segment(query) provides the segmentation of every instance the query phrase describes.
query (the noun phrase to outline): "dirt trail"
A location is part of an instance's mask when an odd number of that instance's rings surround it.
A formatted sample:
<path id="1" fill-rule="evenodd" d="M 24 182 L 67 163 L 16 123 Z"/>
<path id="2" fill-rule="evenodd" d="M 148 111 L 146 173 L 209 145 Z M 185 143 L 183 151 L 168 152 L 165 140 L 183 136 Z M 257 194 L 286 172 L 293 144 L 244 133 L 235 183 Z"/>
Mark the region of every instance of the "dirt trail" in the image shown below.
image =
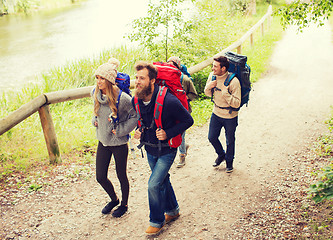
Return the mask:
<path id="1" fill-rule="evenodd" d="M 171 178 L 181 209 L 181 217 L 176 221 L 164 227 L 162 232 L 155 238 L 162 239 L 231 239 L 233 229 L 232 225 L 251 211 L 258 208 L 266 201 L 267 186 L 278 183 L 279 169 L 289 166 L 289 157 L 303 147 L 314 137 L 326 131 L 323 121 L 328 117 L 333 100 L 333 56 L 332 33 L 328 25 L 321 28 L 312 27 L 297 35 L 294 29 L 289 29 L 277 46 L 272 57 L 270 69 L 266 76 L 253 86 L 249 106 L 241 109 L 236 136 L 236 154 L 233 174 L 226 174 L 224 166 L 215 169 L 211 166 L 215 158 L 215 154 L 207 139 L 208 123 L 200 128 L 192 128 L 187 135 L 190 148 L 186 166 L 178 170 L 174 165 L 171 170 Z M 33 194 L 17 195 L 16 205 L 10 207 L 2 203 L 1 212 L 0 238 L 21 239 L 154 239 L 143 234 L 148 225 L 147 183 L 149 175 L 147 160 L 139 157 L 137 151 L 137 158 L 129 161 L 129 175 L 131 187 L 128 213 L 120 219 L 115 219 L 110 215 L 104 216 L 99 212 L 108 200 L 106 195 L 96 181 L 93 173 L 88 173 L 89 179 L 75 178 L 68 184 L 68 179 L 60 176 L 49 180 L 52 184 Z M 119 186 L 112 166 L 110 170 L 111 179 L 119 193 Z"/>

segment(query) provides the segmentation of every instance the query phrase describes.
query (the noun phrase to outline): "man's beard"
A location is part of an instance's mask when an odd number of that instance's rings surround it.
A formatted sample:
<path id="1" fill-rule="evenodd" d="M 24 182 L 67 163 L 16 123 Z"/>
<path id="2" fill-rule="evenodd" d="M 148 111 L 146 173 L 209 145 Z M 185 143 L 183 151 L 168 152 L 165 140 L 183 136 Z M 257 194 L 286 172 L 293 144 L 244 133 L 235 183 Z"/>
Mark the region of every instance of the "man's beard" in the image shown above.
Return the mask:
<path id="1" fill-rule="evenodd" d="M 145 97 L 149 96 L 152 92 L 152 85 L 150 82 L 149 85 L 145 87 L 140 91 L 136 91 L 136 95 L 138 98 L 139 99 L 145 99 Z"/>

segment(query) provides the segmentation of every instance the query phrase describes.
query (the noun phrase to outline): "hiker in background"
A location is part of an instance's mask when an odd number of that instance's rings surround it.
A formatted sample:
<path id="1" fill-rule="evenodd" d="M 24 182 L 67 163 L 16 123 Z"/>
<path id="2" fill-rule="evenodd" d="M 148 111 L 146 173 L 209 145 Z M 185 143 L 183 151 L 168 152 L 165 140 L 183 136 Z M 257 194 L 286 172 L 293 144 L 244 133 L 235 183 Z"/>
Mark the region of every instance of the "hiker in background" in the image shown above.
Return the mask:
<path id="1" fill-rule="evenodd" d="M 212 167 L 218 167 L 225 159 L 226 163 L 226 172 L 229 173 L 233 171 L 233 161 L 235 153 L 235 133 L 238 122 L 238 111 L 230 110 L 230 107 L 235 108 L 239 108 L 241 101 L 241 88 L 240 83 L 236 77 L 231 80 L 230 84 L 226 87 L 224 83 L 228 75 L 229 62 L 227 58 L 221 55 L 220 57 L 214 58 L 212 70 L 208 78 L 204 91 L 206 95 L 211 97 L 213 94 L 214 104 L 213 111 L 211 116 L 209 128 L 208 138 L 218 155 Z M 225 152 L 219 139 L 222 127 L 225 129 L 226 143 L 226 152 Z"/>
<path id="2" fill-rule="evenodd" d="M 188 110 L 190 114 L 192 111 L 190 103 L 192 101 L 197 97 L 197 92 L 194 85 L 192 81 L 187 75 L 182 72 L 181 78 L 181 82 L 184 90 L 185 91 L 188 103 Z M 180 158 L 178 163 L 177 166 L 179 168 L 183 167 L 185 164 L 185 159 L 187 155 L 189 146 L 190 145 L 186 144 L 185 137 L 185 130 L 182 135 L 182 142 L 178 149 L 179 149 L 180 154 L 179 156 Z M 181 70 L 181 66 L 183 66 L 179 57 L 173 56 L 169 58 L 167 62 L 172 64 L 176 67 Z"/>
<path id="3" fill-rule="evenodd" d="M 120 182 L 122 197 L 120 205 L 112 214 L 113 217 L 120 217 L 128 210 L 129 183 L 127 175 L 128 141 L 128 134 L 136 127 L 137 119 L 135 110 L 131 107 L 131 98 L 126 92 L 121 92 L 118 105 L 116 102 L 120 91 L 115 82 L 119 60 L 112 58 L 108 62 L 103 64 L 96 69 L 95 74 L 97 83 L 91 94 L 94 101 L 94 113 L 93 124 L 96 128 L 97 139 L 99 140 L 96 157 L 96 178 L 98 182 L 108 194 L 111 200 L 102 210 L 102 214 L 108 214 L 115 207 L 119 204 L 119 200 L 116 194 L 113 185 L 107 176 L 112 154 L 114 157 L 117 176 Z M 118 115 L 119 123 L 114 122 Z"/>
<path id="4" fill-rule="evenodd" d="M 157 68 L 153 64 L 145 62 L 138 62 L 135 66 L 136 71 L 135 92 L 135 96 L 132 100 L 133 105 L 140 117 L 138 125 L 142 127 L 136 129 L 134 138 L 139 139 L 141 143 L 144 143 L 147 154 L 148 163 L 151 170 L 151 174 L 148 183 L 148 194 L 150 213 L 150 225 L 145 232 L 148 234 L 157 234 L 165 224 L 180 217 L 179 206 L 173 188 L 171 184 L 169 171 L 174 161 L 177 152 L 177 148 L 171 148 L 168 144 L 168 140 L 182 133 L 193 124 L 193 119 L 187 110 L 176 97 L 167 90 L 164 100 L 162 113 L 161 113 L 163 129 L 157 129 L 156 124 L 153 120 L 155 103 L 160 87 L 155 83 L 157 76 Z"/>

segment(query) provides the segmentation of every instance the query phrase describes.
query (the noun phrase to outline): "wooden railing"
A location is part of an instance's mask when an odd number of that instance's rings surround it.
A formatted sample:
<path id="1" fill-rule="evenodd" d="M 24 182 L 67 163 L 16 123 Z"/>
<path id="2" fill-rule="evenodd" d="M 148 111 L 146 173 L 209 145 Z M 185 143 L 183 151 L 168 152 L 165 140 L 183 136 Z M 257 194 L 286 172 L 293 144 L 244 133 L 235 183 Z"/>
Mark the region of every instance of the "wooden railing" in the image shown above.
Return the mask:
<path id="1" fill-rule="evenodd" d="M 237 53 L 240 54 L 242 53 L 242 45 L 249 37 L 250 39 L 250 45 L 253 46 L 253 37 L 255 30 L 257 30 L 260 26 L 261 30 L 261 34 L 264 35 L 265 28 L 264 27 L 264 23 L 266 19 L 267 21 L 267 29 L 270 27 L 272 11 L 272 6 L 270 5 L 268 9 L 266 14 L 247 32 L 238 40 L 212 57 L 196 65 L 189 68 L 188 70 L 190 74 L 192 74 L 198 72 L 213 63 L 213 59 L 219 56 L 223 55 L 227 52 L 232 50 L 237 49 Z"/>
<path id="2" fill-rule="evenodd" d="M 33 114 L 38 111 L 48 151 L 50 162 L 52 164 L 60 162 L 60 152 L 49 106 L 51 104 L 73 100 L 82 98 L 89 97 L 93 86 L 47 93 L 45 93 L 39 96 L 28 103 L 25 104 L 15 111 L 11 113 L 6 117 L 0 120 L 0 135 L 1 135 L 15 126 Z M 253 37 L 255 30 L 261 27 L 261 32 L 264 36 L 264 23 L 267 19 L 267 29 L 270 25 L 272 10 L 272 6 L 269 6 L 267 13 L 245 34 L 240 39 L 223 50 L 214 56 L 188 69 L 189 73 L 192 74 L 198 72 L 213 63 L 213 58 L 223 55 L 228 51 L 231 51 L 237 48 L 237 53 L 241 54 L 242 44 L 249 38 L 252 47 L 253 43 Z M 130 84 L 133 85 L 134 81 Z"/>

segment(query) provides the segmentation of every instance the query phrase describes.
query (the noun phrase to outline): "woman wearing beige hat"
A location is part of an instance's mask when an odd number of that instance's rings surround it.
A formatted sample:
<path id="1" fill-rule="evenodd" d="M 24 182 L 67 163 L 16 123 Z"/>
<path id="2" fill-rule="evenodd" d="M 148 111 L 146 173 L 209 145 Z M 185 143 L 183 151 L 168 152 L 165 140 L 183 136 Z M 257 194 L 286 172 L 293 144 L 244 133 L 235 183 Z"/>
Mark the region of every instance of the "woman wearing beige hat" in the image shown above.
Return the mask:
<path id="1" fill-rule="evenodd" d="M 119 60 L 112 58 L 107 62 L 97 68 L 95 75 L 97 83 L 91 94 L 94 101 L 94 113 L 93 124 L 96 128 L 96 135 L 99 140 L 96 157 L 96 178 L 98 182 L 108 194 L 111 200 L 102 210 L 102 214 L 109 214 L 114 207 L 121 204 L 111 215 L 115 217 L 120 217 L 128 210 L 129 183 L 126 170 L 127 166 L 128 150 L 128 134 L 136 127 L 137 121 L 136 113 L 131 104 L 131 97 L 124 92 L 120 91 L 115 82 Z M 122 198 L 120 202 L 111 182 L 107 177 L 108 169 L 112 155 L 114 155 L 116 172 L 121 186 Z M 112 120 L 118 117 L 118 121 Z M 117 105 L 118 98 L 119 100 Z"/>

